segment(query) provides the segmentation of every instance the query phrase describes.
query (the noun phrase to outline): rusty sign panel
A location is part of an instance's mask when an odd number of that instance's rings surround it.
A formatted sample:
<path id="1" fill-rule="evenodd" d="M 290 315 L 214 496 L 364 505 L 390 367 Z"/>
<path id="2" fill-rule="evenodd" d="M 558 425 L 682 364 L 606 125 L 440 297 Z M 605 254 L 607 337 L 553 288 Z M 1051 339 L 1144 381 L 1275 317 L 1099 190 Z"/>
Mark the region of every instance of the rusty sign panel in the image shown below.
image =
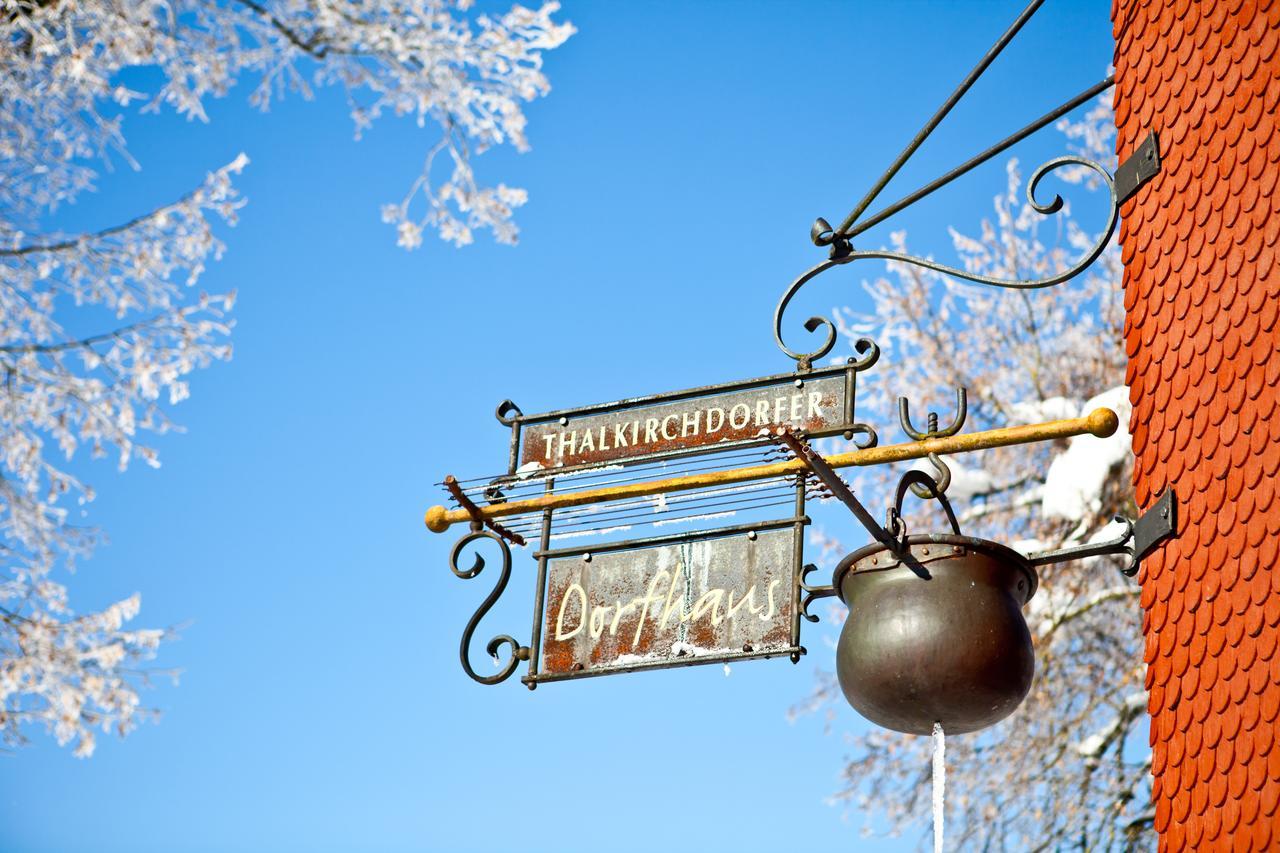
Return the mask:
<path id="1" fill-rule="evenodd" d="M 666 542 L 658 541 L 595 554 L 583 553 L 556 557 L 547 561 L 547 589 L 538 680 L 603 674 L 667 666 L 775 656 L 799 651 L 793 641 L 795 572 L 798 538 L 804 534 L 802 525 L 788 523 L 770 530 L 737 530 L 729 535 L 714 531 Z"/>
<path id="2" fill-rule="evenodd" d="M 569 468 L 677 455 L 702 448 L 717 448 L 756 441 L 762 431 L 785 424 L 814 436 L 847 430 L 851 425 L 855 369 L 840 367 L 798 376 L 792 374 L 691 391 L 519 419 L 513 469 L 523 471 Z"/>

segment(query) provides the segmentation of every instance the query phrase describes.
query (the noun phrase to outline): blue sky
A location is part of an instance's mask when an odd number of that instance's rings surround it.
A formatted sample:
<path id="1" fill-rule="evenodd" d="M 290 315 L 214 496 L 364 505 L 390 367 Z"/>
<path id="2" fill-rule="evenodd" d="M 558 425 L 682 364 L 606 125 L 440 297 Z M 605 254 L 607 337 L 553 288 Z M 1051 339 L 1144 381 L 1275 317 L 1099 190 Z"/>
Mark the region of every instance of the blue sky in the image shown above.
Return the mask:
<path id="1" fill-rule="evenodd" d="M 200 283 L 211 292 L 238 288 L 234 360 L 194 376 L 192 397 L 174 411 L 187 433 L 158 438 L 164 467 L 117 475 L 111 462 L 78 467 L 100 493 L 89 514 L 112 540 L 70 580 L 74 604 L 86 610 L 141 590 L 143 625 L 187 624 L 158 662 L 184 670 L 181 684 L 147 693 L 164 717 L 81 762 L 46 739 L 0 760 L 0 848 L 9 851 L 244 851 L 775 850 L 798 841 L 814 849 L 909 850 L 918 840 L 861 841 L 862 815 L 824 802 L 838 787 L 847 733 L 864 725 L 851 710 L 787 723 L 785 710 L 809 692 L 813 666 L 831 666 L 822 626 L 805 629 L 810 656 L 797 667 L 782 661 L 660 672 L 548 685 L 531 694 L 517 683 L 478 687 L 457 666 L 457 637 L 489 584 L 458 581 L 446 569 L 451 538 L 426 533 L 420 520 L 443 473 L 482 474 L 501 467 L 507 439 L 491 412 L 507 396 L 531 412 L 790 370 L 771 340 L 771 311 L 787 282 L 821 257 L 806 235 L 817 214 L 837 222 L 1023 5 L 1017 3 L 567 3 L 564 13 L 580 32 L 546 61 L 554 92 L 528 109 L 532 153 L 489 152 L 475 162 L 481 176 L 528 188 L 519 248 L 479 243 L 459 251 L 431 238 L 414 254 L 398 250 L 377 209 L 405 192 L 431 139 L 409 122 L 383 121 L 357 144 L 338 92 L 285 100 L 264 116 L 246 106 L 247 84 L 210 106 L 209 126 L 162 115 L 130 116 L 124 127 L 142 172 L 119 168 L 61 219 L 64 228 L 103 227 L 173 198 L 243 150 L 253 161 L 238 183 L 249 200 L 239 226 L 224 233 L 229 250 Z M 1101 78 L 1112 56 L 1107 5 L 1049 2 L 882 198 L 889 202 Z M 972 227 L 1004 186 L 1001 160 L 898 217 L 917 248 L 947 256 L 946 225 Z M 533 562 L 518 554 L 511 590 L 480 631 L 528 633 Z M 858 275 L 834 273 L 806 290 L 789 317 L 801 318 L 859 300 Z M 1064 151 L 1060 137 L 1048 130 L 1014 150 L 1030 167 Z M 864 538 L 835 515 L 828 526 L 859 546 Z M 887 242 L 888 225 L 861 242 Z"/>

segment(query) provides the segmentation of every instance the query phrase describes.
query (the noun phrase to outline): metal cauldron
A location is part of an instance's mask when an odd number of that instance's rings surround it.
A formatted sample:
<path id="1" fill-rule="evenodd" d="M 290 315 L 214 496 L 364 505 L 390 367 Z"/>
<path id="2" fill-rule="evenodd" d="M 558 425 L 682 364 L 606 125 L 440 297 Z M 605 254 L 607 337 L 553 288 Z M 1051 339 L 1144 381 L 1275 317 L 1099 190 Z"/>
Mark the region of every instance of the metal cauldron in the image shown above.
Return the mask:
<path id="1" fill-rule="evenodd" d="M 996 542 L 955 534 L 926 534 L 906 537 L 901 558 L 879 541 L 848 555 L 836 569 L 832 583 L 850 611 L 837 648 L 837 676 L 847 700 L 862 716 L 883 727 L 911 734 L 930 734 L 936 721 L 949 733 L 971 732 L 993 724 L 1013 712 L 1028 692 L 1034 675 L 1034 654 L 1031 637 L 1021 611 L 1037 589 L 1038 575 L 1023 555 Z"/>

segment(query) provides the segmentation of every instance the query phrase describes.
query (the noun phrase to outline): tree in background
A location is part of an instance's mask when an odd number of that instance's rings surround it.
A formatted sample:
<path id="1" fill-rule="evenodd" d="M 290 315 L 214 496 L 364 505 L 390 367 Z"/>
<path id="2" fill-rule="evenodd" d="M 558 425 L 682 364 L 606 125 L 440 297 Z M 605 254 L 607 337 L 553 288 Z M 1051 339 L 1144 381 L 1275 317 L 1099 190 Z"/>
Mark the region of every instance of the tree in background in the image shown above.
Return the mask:
<path id="1" fill-rule="evenodd" d="M 523 189 L 478 184 L 470 156 L 498 144 L 526 150 L 524 104 L 549 92 L 541 57 L 574 33 L 571 24 L 554 22 L 555 2 L 534 10 L 516 6 L 500 18 L 468 14 L 470 0 L 261 0 L 171 0 L 162 4 L 107 0 L 0 0 L 0 425 L 0 551 L 7 571 L 0 575 L 0 729 L 7 744 L 23 743 L 29 729 L 42 727 L 81 757 L 93 753 L 96 731 L 128 732 L 143 714 L 137 690 L 146 675 L 136 664 L 152 657 L 165 632 L 124 628 L 140 609 L 137 594 L 96 613 L 76 614 L 55 571 L 90 553 L 100 534 L 71 522 L 68 507 L 92 501 L 94 491 L 64 469 L 76 451 L 86 447 L 94 458 L 114 453 L 122 470 L 134 458 L 158 465 L 155 451 L 138 443 L 141 431 L 163 432 L 172 425 L 164 409 L 188 396 L 187 374 L 230 355 L 228 318 L 234 295 L 211 296 L 192 290 L 207 261 L 222 254 L 214 223 L 232 223 L 243 202 L 231 183 L 248 161 L 242 154 L 176 202 L 91 234 L 52 234 L 41 223 L 94 185 L 97 165 L 128 157 L 121 119 L 134 104 L 206 121 L 205 99 L 223 95 L 240 79 L 252 80 L 251 103 L 265 110 L 275 97 L 331 84 L 343 88 L 358 134 L 384 114 L 410 115 L 439 134 L 405 197 L 381 210 L 405 248 L 419 247 L 426 228 L 459 247 L 487 228 L 500 243 L 516 242 L 512 213 L 526 198 Z M 156 87 L 139 92 L 120 83 L 120 72 L 137 66 L 158 70 Z"/>
<path id="2" fill-rule="evenodd" d="M 836 320 L 846 338 L 872 335 L 887 354 L 867 377 L 871 422 L 896 423 L 896 396 L 908 393 L 917 406 L 946 410 L 958 385 L 968 389 L 970 427 L 988 429 L 1076 416 L 1104 404 L 1118 411 L 1122 427 L 1110 440 L 1091 437 L 989 450 L 951 460 L 953 481 L 948 492 L 966 534 L 995 539 L 1027 552 L 1114 537 L 1113 515 L 1136 513 L 1130 491 L 1129 405 L 1125 380 L 1120 252 L 1113 243 L 1087 273 L 1059 287 L 1036 291 L 1013 291 L 966 284 L 917 267 L 890 262 L 885 276 L 866 287 L 874 309 L 868 313 L 838 310 Z M 1142 723 L 1146 710 L 1138 585 L 1119 573 L 1119 560 L 1100 558 L 1042 567 L 1039 591 L 1026 608 L 1038 659 L 1031 693 L 1016 714 L 990 730 L 947 739 L 947 827 L 957 849 L 1061 850 L 1124 847 L 1150 837 L 1149 752 Z M 1019 166 L 1011 161 L 1007 192 L 994 200 L 995 221 L 984 221 L 976 238 L 952 231 L 953 243 L 967 270 L 1008 279 L 1040 278 L 1065 269 L 1094 242 L 1066 212 L 1048 221 L 1022 199 Z M 853 804 L 897 830 L 929 825 L 931 740 L 876 729 L 850 740 L 852 753 L 837 800 Z M 1109 105 L 1101 102 L 1079 122 L 1059 124 L 1080 152 L 1114 170 L 1114 122 Z M 844 701 L 833 674 L 823 672 L 801 713 Z M 852 485 L 866 494 L 886 494 L 897 472 L 864 473 Z M 937 506 L 916 504 L 913 531 L 936 529 L 942 514 Z M 826 552 L 839 556 L 851 549 L 817 534 Z M 1059 171 L 1073 182 L 1087 182 L 1091 171 Z M 895 249 L 904 249 L 905 235 L 892 234 Z"/>

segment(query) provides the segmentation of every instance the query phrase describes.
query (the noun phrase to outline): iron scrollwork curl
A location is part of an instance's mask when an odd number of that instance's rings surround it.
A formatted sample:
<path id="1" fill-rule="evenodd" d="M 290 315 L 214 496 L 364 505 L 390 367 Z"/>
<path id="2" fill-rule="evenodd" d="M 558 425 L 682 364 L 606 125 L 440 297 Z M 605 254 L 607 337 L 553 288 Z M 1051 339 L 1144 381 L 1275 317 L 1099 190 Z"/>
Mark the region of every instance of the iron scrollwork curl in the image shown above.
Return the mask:
<path id="1" fill-rule="evenodd" d="M 450 555 L 450 569 L 457 577 L 467 580 L 477 577 L 486 565 L 486 561 L 478 552 L 474 554 L 472 566 L 466 570 L 459 567 L 459 560 L 465 548 L 479 540 L 491 540 L 497 543 L 501 551 L 502 564 L 499 577 L 493 589 L 480 605 L 465 627 L 460 644 L 460 659 L 462 667 L 468 676 L 481 684 L 490 685 L 501 683 L 511 676 L 521 661 L 527 661 L 531 655 L 529 647 L 523 646 L 511 636 L 503 634 L 493 637 L 486 646 L 487 653 L 497 661 L 499 648 L 504 644 L 510 647 L 510 657 L 496 674 L 489 676 L 479 676 L 469 661 L 469 651 L 472 638 L 479 623 L 503 594 L 510 578 L 512 559 L 510 548 L 500 536 L 485 530 L 474 530 L 457 541 Z"/>
<path id="2" fill-rule="evenodd" d="M 798 582 L 802 595 L 800 605 L 800 616 L 813 624 L 819 621 L 819 615 L 810 613 L 809 608 L 812 603 L 818 599 L 836 596 L 840 593 L 833 585 L 811 585 L 807 583 L 808 575 L 817 570 L 817 566 L 810 564 L 805 564 L 802 569 Z"/>
<path id="3" fill-rule="evenodd" d="M 1043 215 L 1051 215 L 1061 210 L 1064 203 L 1059 193 L 1046 203 L 1036 200 L 1036 192 L 1044 178 L 1050 173 L 1066 166 L 1079 166 L 1092 170 L 1106 186 L 1109 197 L 1109 207 L 1105 226 L 1093 246 L 1070 267 L 1055 274 L 1036 279 L 1010 280 L 983 275 L 923 258 L 885 250 L 847 250 L 833 244 L 833 256 L 803 273 L 784 292 L 775 310 L 774 333 L 776 343 L 785 354 L 805 367 L 828 354 L 835 346 L 837 335 L 834 324 L 825 317 L 810 317 L 803 325 L 811 334 L 825 329 L 825 340 L 816 350 L 804 353 L 793 350 L 786 345 L 782 337 L 783 316 L 789 304 L 802 287 L 812 279 L 832 268 L 862 259 L 880 259 L 913 265 L 946 275 L 995 287 L 1026 290 L 1046 288 L 1068 281 L 1087 269 L 1102 253 L 1110 241 L 1116 227 L 1119 204 L 1113 178 L 1103 166 L 1094 161 L 1074 155 L 1066 155 L 1046 162 L 1033 172 L 1027 184 L 1027 198 L 1032 209 Z"/>

